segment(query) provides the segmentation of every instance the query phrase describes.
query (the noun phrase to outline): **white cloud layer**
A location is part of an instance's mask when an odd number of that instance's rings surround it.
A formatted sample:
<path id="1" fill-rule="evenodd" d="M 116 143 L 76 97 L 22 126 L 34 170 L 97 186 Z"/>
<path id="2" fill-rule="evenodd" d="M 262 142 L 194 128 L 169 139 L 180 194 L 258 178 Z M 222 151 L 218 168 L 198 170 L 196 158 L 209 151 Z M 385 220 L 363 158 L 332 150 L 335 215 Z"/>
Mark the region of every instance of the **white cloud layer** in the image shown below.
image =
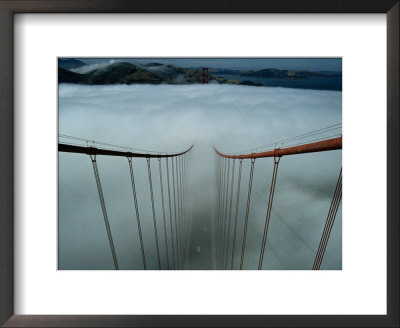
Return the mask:
<path id="1" fill-rule="evenodd" d="M 225 152 L 234 152 L 263 145 L 341 122 L 342 92 L 226 85 L 137 85 L 89 86 L 61 84 L 59 88 L 59 133 L 142 149 L 176 152 L 195 144 L 189 159 L 187 201 L 187 220 L 189 229 L 185 269 L 214 269 L 217 262 L 216 251 L 218 244 L 212 222 L 216 220 L 216 160 L 212 145 Z M 267 243 L 263 265 L 263 269 L 311 269 L 341 165 L 341 151 L 326 152 L 283 157 L 280 163 Z M 90 160 L 87 155 L 59 153 L 59 269 L 112 269 L 113 265 Z M 117 254 L 121 269 L 142 269 L 142 263 L 127 160 L 123 158 L 113 158 L 98 156 L 98 165 Z M 257 268 L 273 164 L 273 159 L 256 159 L 244 267 L 249 270 Z M 148 268 L 156 270 L 157 264 L 146 163 L 144 159 L 136 159 L 134 165 Z M 341 269 L 341 210 L 340 206 L 322 265 L 322 269 Z M 239 263 L 249 175 L 249 161 L 244 161 L 243 165 L 234 269 Z M 158 160 L 151 160 L 162 266 L 166 267 L 158 166 Z M 166 184 L 165 160 L 163 163 L 164 188 Z M 237 161 L 235 177 L 236 184 L 238 165 Z M 163 191 L 167 203 L 167 190 Z"/>

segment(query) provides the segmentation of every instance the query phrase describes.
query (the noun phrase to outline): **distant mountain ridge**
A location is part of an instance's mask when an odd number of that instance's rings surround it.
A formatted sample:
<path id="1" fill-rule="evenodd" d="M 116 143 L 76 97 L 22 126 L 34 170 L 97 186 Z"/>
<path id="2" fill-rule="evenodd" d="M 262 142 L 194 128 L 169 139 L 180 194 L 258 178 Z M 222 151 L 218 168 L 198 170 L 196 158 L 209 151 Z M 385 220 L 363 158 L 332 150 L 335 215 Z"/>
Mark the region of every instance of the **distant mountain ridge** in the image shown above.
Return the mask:
<path id="1" fill-rule="evenodd" d="M 125 84 L 189 84 L 202 82 L 202 73 L 201 68 L 184 68 L 157 63 L 150 63 L 143 65 L 119 61 L 104 65 L 98 66 L 90 66 L 76 59 L 59 59 L 58 78 L 58 83 L 74 83 L 90 85 Z M 263 83 L 256 83 L 250 80 L 239 81 L 235 79 L 231 79 L 218 76 L 218 74 L 233 75 L 238 75 L 246 77 L 263 78 L 267 78 L 299 80 L 303 79 L 333 77 L 342 76 L 332 72 L 325 73 L 321 72 L 314 72 L 303 70 L 281 70 L 270 68 L 255 71 L 249 70 L 209 69 L 208 81 L 211 83 L 244 85 L 257 86 L 263 86 Z"/>
<path id="2" fill-rule="evenodd" d="M 150 63 L 146 65 L 135 65 L 129 62 L 115 62 L 101 68 L 96 68 L 86 73 L 81 74 L 62 67 L 58 67 L 58 83 L 76 83 L 90 85 L 121 84 L 159 84 L 163 83 L 170 84 L 181 84 L 202 83 L 201 70 L 189 69 L 156 63 Z M 242 84 L 238 81 L 225 79 L 220 77 L 216 77 L 210 74 L 208 78 L 209 82 L 214 81 L 218 83 Z M 261 84 L 246 81 L 246 85 L 250 85 L 261 86 Z"/>
<path id="3" fill-rule="evenodd" d="M 338 72 L 316 72 L 305 70 L 283 70 L 272 68 L 266 68 L 268 69 L 256 70 L 242 70 L 220 69 L 210 69 L 210 73 L 219 74 L 238 75 L 248 77 L 267 78 L 290 79 L 298 79 L 321 78 L 340 77 L 342 73 Z"/>

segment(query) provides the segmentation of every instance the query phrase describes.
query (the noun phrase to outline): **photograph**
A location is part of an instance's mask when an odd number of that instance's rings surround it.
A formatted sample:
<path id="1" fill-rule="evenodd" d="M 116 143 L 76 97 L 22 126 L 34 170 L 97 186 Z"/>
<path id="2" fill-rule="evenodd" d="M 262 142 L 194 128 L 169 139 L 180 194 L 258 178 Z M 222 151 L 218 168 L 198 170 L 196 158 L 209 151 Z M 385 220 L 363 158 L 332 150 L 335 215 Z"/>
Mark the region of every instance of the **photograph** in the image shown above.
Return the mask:
<path id="1" fill-rule="evenodd" d="M 58 187 L 57 250 L 58 270 L 342 270 L 342 57 L 336 57 L 109 57 L 58 57 Z"/>

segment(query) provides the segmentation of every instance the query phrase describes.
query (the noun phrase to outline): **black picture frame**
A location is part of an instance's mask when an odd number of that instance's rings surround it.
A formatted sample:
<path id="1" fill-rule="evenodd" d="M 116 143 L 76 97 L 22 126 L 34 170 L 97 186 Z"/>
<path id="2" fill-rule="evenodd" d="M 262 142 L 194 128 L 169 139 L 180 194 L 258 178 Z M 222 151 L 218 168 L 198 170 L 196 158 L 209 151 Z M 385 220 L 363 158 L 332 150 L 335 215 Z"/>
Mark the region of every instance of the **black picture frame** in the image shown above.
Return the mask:
<path id="1" fill-rule="evenodd" d="M 399 0 L 210 0 L 195 1 L 179 0 L 94 0 L 90 1 L 76 0 L 0 0 L 0 167 L 0 323 L 6 327 L 145 327 L 155 326 L 184 327 L 220 327 L 224 326 L 243 327 L 399 327 L 399 142 Z M 301 315 L 285 316 L 281 315 L 251 316 L 197 315 L 193 316 L 181 315 L 120 316 L 108 315 L 14 315 L 13 278 L 13 190 L 14 177 L 13 110 L 13 16 L 17 13 L 384 13 L 387 17 L 387 315 Z"/>

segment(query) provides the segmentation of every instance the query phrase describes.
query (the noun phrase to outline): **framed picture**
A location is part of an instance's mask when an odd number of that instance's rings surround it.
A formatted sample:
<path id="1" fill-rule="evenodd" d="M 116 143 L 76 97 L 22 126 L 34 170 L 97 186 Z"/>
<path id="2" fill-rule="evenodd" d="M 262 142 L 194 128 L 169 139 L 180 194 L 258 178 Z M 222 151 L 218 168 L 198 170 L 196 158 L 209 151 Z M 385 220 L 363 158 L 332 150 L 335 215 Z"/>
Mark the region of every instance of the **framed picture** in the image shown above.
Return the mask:
<path id="1" fill-rule="evenodd" d="M 1 157 L 2 215 L 1 296 L 1 323 L 7 326 L 144 326 L 148 325 L 215 326 L 328 326 L 398 325 L 398 75 L 398 2 L 302 3 L 295 1 L 240 4 L 207 3 L 186 5 L 179 3 L 94 2 L 89 3 L 0 1 L 3 26 L 1 62 L 4 69 L 1 140 L 6 156 Z M 380 162 L 364 158 L 371 148 L 377 148 Z M 344 185 L 342 231 L 342 164 Z M 235 15 L 209 15 L 205 13 L 239 13 Z M 95 13 L 104 15 L 77 15 L 65 13 Z M 312 16 L 304 13 L 332 14 Z"/>

